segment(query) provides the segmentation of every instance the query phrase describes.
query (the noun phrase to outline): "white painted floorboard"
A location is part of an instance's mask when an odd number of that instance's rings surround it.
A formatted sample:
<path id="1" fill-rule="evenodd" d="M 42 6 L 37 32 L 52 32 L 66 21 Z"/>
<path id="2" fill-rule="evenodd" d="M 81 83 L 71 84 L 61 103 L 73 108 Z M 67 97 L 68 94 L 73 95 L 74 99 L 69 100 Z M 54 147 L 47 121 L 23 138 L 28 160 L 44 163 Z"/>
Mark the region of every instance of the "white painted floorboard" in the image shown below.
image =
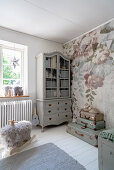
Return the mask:
<path id="1" fill-rule="evenodd" d="M 59 126 L 47 127 L 45 128 L 43 133 L 41 132 L 41 128 L 39 127 L 35 127 L 32 131 L 32 135 L 35 134 L 36 136 L 36 138 L 34 140 L 25 150 L 33 147 L 42 145 L 48 143 L 53 143 L 63 150 L 75 159 L 81 164 L 88 170 L 98 170 L 98 149 L 87 143 L 71 135 L 66 132 L 66 125 L 61 125 Z"/>

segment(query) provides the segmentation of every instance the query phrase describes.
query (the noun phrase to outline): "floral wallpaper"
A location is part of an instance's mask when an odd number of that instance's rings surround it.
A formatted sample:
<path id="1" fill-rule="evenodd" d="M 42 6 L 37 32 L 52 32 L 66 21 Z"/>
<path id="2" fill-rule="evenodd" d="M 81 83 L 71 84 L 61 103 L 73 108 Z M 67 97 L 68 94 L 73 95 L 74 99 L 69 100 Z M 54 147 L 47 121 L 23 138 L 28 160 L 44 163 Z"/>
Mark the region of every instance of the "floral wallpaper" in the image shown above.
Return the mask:
<path id="1" fill-rule="evenodd" d="M 73 106 L 72 105 L 74 121 L 78 115 L 81 108 L 85 105 L 83 104 L 88 103 L 93 107 L 97 108 L 100 112 L 104 113 L 106 123 L 106 127 L 114 127 L 114 20 L 112 20 L 112 21 L 95 30 L 88 33 L 63 45 L 64 54 L 72 59 L 71 60 L 71 67 L 72 79 L 71 77 L 72 89 L 71 87 L 72 92 Z"/>

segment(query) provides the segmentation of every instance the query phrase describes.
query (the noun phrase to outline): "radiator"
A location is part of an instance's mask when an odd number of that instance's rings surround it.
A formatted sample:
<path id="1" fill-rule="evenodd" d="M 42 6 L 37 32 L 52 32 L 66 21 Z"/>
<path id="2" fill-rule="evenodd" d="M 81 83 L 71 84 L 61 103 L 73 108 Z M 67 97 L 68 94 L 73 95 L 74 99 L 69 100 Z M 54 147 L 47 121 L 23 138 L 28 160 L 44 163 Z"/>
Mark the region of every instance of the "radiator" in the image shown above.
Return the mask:
<path id="1" fill-rule="evenodd" d="M 32 100 L 17 100 L 19 101 L 14 101 L 0 102 L 0 128 L 1 128 L 9 124 L 8 121 L 9 120 L 13 120 L 17 121 L 26 120 L 31 121 L 32 119 Z"/>

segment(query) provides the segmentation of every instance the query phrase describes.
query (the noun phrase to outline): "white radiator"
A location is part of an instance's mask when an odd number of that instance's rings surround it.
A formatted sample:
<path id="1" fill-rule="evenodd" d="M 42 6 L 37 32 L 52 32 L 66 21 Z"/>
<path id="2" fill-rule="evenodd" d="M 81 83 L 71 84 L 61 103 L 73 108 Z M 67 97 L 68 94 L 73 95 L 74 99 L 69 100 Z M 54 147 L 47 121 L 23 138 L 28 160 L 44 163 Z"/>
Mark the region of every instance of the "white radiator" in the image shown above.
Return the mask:
<path id="1" fill-rule="evenodd" d="M 17 100 L 19 101 L 14 101 L 0 102 L 0 128 L 4 127 L 4 126 L 9 124 L 8 121 L 9 120 L 13 120 L 17 121 L 26 120 L 31 121 L 32 119 L 32 100 Z"/>

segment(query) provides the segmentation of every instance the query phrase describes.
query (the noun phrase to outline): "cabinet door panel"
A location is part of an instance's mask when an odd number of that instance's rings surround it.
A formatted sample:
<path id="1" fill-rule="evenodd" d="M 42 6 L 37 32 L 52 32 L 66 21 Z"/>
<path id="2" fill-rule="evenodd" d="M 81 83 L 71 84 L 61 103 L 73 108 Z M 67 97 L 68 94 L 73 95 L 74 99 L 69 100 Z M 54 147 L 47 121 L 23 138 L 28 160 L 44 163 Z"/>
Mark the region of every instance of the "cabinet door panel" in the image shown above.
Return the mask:
<path id="1" fill-rule="evenodd" d="M 112 148 L 104 144 L 103 143 L 102 150 L 103 164 L 103 170 L 112 170 L 114 167 L 114 148 Z"/>
<path id="2" fill-rule="evenodd" d="M 60 61 L 59 66 L 60 64 L 59 71 L 59 89 L 60 97 L 70 97 L 70 73 L 69 75 L 70 71 L 70 62 L 68 60 L 61 56 L 59 56 L 59 63 Z"/>
<path id="3" fill-rule="evenodd" d="M 44 69 L 45 73 L 45 98 L 56 98 L 57 96 L 57 55 L 54 55 L 50 56 L 46 56 L 45 59 L 45 71 Z"/>

